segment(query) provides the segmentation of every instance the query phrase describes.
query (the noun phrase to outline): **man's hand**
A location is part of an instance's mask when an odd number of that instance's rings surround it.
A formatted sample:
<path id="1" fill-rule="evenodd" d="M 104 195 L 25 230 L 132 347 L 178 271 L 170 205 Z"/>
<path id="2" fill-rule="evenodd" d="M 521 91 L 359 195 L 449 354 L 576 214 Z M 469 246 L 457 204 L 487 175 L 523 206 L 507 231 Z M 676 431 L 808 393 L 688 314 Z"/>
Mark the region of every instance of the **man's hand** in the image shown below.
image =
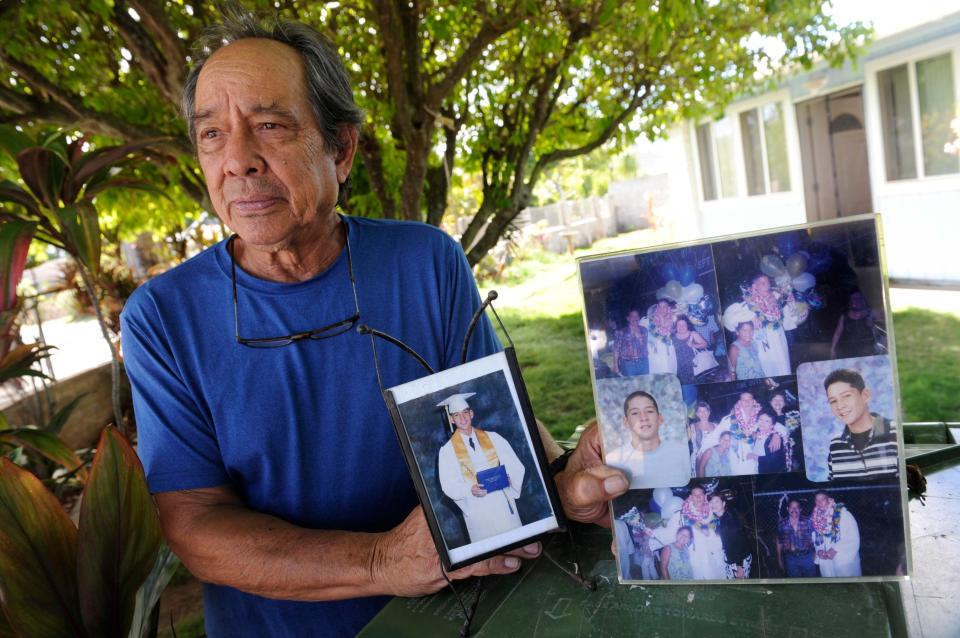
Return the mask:
<path id="1" fill-rule="evenodd" d="M 400 525 L 385 533 L 376 536 L 371 557 L 370 576 L 377 589 L 396 596 L 419 596 L 434 593 L 446 585 L 441 570 L 440 559 L 430 533 L 422 507 L 417 506 Z M 540 554 L 541 548 L 540 543 L 532 543 L 521 548 L 482 561 L 448 574 L 451 580 L 494 574 L 507 574 L 519 570 L 522 558 L 534 558 Z"/>
<path id="2" fill-rule="evenodd" d="M 482 487 L 478 484 L 474 484 L 471 488 L 471 492 L 474 497 L 483 497 L 487 495 L 487 491 Z"/>
<path id="3" fill-rule="evenodd" d="M 779 451 L 782 445 L 782 439 L 778 433 L 771 434 L 770 444 L 770 448 L 771 452 L 775 452 Z"/>
<path id="4" fill-rule="evenodd" d="M 588 523 L 595 523 L 606 527 L 610 526 L 607 502 L 627 491 L 629 483 L 625 474 L 621 471 L 603 464 L 602 459 L 599 429 L 595 421 L 584 431 L 563 472 L 559 473 L 555 478 L 560 498 L 567 516 L 573 520 Z"/>

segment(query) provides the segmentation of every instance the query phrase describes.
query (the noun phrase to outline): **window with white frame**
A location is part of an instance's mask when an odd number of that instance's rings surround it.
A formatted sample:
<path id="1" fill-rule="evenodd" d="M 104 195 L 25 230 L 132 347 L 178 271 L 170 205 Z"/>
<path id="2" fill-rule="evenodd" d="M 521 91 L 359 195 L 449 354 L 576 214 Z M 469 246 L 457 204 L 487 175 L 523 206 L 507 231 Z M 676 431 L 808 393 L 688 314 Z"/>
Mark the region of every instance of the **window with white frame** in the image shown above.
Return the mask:
<path id="1" fill-rule="evenodd" d="M 730 117 L 696 126 L 696 136 L 702 191 L 704 201 L 738 196 L 737 169 L 735 147 L 738 126 L 748 195 L 759 195 L 790 191 L 790 174 L 783 107 L 780 102 L 772 102 L 767 104 L 740 112 L 737 117 Z"/>
<path id="2" fill-rule="evenodd" d="M 748 195 L 760 195 L 790 190 L 789 164 L 787 158 L 785 124 L 781 102 L 775 102 L 740 113 L 740 127 Z"/>
<path id="3" fill-rule="evenodd" d="M 944 150 L 945 145 L 953 139 L 950 123 L 957 115 L 958 109 L 952 54 L 949 52 L 878 71 L 877 78 L 883 138 L 883 145 L 887 180 L 891 181 L 960 173 L 960 159 Z"/>
<path id="4" fill-rule="evenodd" d="M 699 125 L 696 130 L 699 165 L 704 201 L 722 198 L 736 197 L 738 193 L 737 184 L 737 174 L 734 157 L 734 134 L 732 122 L 728 117 L 714 122 Z"/>

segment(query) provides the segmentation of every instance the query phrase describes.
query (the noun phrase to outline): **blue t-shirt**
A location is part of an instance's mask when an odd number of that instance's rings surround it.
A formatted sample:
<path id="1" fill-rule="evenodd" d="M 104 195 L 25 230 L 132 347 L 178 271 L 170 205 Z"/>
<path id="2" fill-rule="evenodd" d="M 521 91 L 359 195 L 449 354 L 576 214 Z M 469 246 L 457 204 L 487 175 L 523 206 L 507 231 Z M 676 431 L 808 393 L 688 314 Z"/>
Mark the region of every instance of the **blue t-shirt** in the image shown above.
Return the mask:
<path id="1" fill-rule="evenodd" d="M 279 348 L 253 349 L 236 343 L 229 258 L 223 241 L 167 273 L 144 284 L 129 299 L 122 316 L 125 367 L 131 380 L 141 456 L 152 493 L 230 485 L 251 508 L 307 528 L 375 532 L 388 530 L 403 520 L 418 501 L 376 379 L 370 337 L 352 331 L 329 339 L 300 342 Z M 437 371 L 459 364 L 463 336 L 480 299 L 460 245 L 439 230 L 422 224 L 346 217 L 362 323 L 406 341 Z M 388 601 L 387 596 L 317 603 L 271 600 L 222 586 L 204 585 L 205 611 L 208 636 L 354 636 Z M 264 281 L 237 269 L 240 336 L 249 338 L 278 336 L 321 327 L 350 317 L 355 311 L 345 249 L 331 267 L 313 279 L 296 284 Z M 409 355 L 383 340 L 376 343 L 385 388 L 426 375 L 426 371 Z M 479 323 L 471 341 L 470 359 L 498 351 L 500 346 L 488 320 Z"/>

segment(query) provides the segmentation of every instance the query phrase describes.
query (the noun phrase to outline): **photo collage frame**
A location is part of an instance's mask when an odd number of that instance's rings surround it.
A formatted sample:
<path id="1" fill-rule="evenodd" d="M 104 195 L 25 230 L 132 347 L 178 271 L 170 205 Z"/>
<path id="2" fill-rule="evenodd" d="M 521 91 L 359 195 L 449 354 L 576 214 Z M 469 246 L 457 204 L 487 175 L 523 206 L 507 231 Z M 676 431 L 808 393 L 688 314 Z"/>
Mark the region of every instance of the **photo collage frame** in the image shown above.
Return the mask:
<path id="1" fill-rule="evenodd" d="M 592 380 L 605 462 L 626 472 L 631 489 L 610 505 L 620 580 L 624 583 L 788 581 L 827 578 L 846 580 L 891 579 L 908 575 L 910 562 L 900 407 L 879 216 L 869 215 L 728 237 L 578 259 Z"/>

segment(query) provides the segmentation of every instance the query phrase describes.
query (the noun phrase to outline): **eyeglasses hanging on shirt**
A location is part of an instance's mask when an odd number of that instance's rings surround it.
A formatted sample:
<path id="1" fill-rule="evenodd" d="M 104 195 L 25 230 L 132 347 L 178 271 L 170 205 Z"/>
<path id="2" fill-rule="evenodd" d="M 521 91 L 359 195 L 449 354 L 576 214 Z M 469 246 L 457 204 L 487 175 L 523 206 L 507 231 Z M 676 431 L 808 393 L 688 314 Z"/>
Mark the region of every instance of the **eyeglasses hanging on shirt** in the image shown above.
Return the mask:
<path id="1" fill-rule="evenodd" d="M 228 239 L 226 248 L 231 261 L 231 271 L 236 340 L 238 344 L 253 348 L 277 348 L 286 346 L 296 342 L 307 340 L 320 340 L 334 337 L 345 333 L 353 329 L 359 321 L 360 315 L 358 297 L 355 281 L 349 235 L 349 225 L 344 221 L 340 221 L 344 229 L 347 265 L 355 306 L 355 312 L 350 316 L 344 319 L 319 328 L 275 337 L 246 338 L 240 336 L 238 304 L 237 268 L 233 250 L 233 245 L 237 235 L 233 235 Z"/>

